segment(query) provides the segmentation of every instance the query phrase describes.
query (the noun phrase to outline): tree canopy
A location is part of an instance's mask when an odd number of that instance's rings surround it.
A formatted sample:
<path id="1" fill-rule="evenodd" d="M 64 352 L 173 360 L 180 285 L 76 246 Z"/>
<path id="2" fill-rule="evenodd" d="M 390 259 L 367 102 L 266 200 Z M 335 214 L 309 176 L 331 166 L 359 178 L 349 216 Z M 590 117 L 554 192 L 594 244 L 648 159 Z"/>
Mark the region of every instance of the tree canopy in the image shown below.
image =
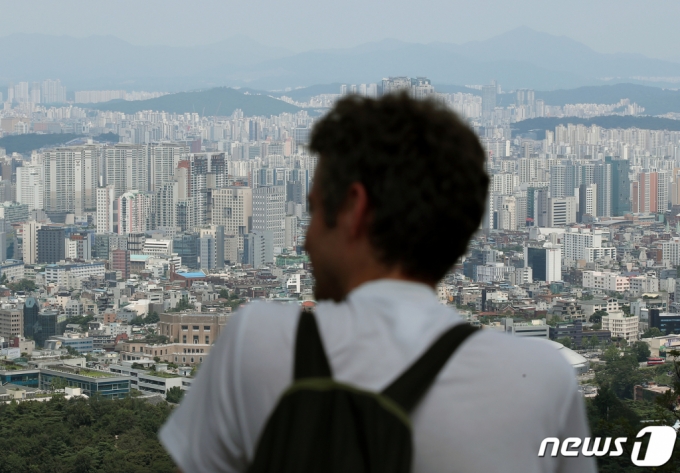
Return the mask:
<path id="1" fill-rule="evenodd" d="M 60 396 L 46 402 L 25 402 L 0 405 L 0 472 L 108 473 L 121 472 L 160 473 L 175 471 L 174 464 L 157 439 L 157 432 L 172 410 L 167 403 L 154 405 L 138 399 L 106 400 L 95 396 L 89 400 L 80 398 L 67 400 Z"/>

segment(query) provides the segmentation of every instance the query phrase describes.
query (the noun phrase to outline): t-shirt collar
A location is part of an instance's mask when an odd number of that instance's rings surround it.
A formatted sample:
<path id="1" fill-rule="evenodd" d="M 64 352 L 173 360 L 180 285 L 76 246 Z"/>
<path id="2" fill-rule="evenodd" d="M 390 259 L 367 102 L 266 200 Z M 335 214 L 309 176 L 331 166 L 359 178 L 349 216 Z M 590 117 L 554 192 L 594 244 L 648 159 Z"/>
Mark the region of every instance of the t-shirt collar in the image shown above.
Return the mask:
<path id="1" fill-rule="evenodd" d="M 356 297 L 382 295 L 380 296 L 399 297 L 424 297 L 429 298 L 436 297 L 436 293 L 432 287 L 424 283 L 394 279 L 379 279 L 366 282 L 355 288 L 348 294 L 348 299 L 352 299 Z"/>

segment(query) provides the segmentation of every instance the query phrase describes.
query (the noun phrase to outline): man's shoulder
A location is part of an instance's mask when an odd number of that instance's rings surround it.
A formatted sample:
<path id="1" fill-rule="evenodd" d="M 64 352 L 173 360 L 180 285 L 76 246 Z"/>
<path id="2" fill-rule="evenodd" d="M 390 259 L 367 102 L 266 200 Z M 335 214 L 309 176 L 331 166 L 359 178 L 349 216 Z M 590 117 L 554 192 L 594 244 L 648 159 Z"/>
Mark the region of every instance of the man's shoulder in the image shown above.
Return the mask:
<path id="1" fill-rule="evenodd" d="M 574 365 L 583 357 L 558 343 L 548 339 L 528 337 L 520 337 L 493 330 L 482 330 L 474 342 L 474 350 L 478 355 L 502 365 L 504 369 L 530 370 L 552 375 L 556 377 L 563 376 L 569 379 L 574 379 Z"/>
<path id="2" fill-rule="evenodd" d="M 238 337 L 241 341 L 246 343 L 254 338 L 263 339 L 283 333 L 290 334 L 296 326 L 301 308 L 296 304 L 287 304 L 274 302 L 258 301 L 253 301 L 240 309 L 233 315 L 229 323 L 234 322 L 234 327 L 238 332 Z"/>

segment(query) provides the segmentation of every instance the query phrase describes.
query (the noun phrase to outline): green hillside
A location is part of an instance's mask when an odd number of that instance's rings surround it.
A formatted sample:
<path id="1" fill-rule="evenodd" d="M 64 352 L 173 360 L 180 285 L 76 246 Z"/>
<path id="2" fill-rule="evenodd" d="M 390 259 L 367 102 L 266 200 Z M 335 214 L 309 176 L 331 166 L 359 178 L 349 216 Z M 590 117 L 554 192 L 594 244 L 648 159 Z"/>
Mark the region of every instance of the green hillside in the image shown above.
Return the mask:
<path id="1" fill-rule="evenodd" d="M 99 110 L 116 111 L 130 114 L 145 110 L 162 111 L 172 113 L 198 113 L 203 116 L 229 116 L 237 109 L 241 109 L 246 116 L 267 115 L 277 115 L 285 112 L 294 113 L 302 109 L 266 95 L 245 94 L 233 88 L 222 87 L 196 92 L 183 92 L 141 101 L 122 101 L 118 100 L 94 105 L 90 108 Z"/>

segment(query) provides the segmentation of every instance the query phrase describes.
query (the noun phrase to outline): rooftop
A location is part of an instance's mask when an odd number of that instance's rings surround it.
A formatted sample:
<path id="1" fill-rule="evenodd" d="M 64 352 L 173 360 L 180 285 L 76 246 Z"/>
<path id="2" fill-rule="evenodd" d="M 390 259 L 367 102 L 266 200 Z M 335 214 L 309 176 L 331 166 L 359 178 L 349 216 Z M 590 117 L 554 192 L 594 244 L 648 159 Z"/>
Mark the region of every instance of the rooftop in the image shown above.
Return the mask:
<path id="1" fill-rule="evenodd" d="M 202 278 L 206 277 L 206 274 L 201 271 L 196 271 L 198 272 L 179 272 L 175 273 L 176 275 L 181 276 L 185 278 Z"/>

